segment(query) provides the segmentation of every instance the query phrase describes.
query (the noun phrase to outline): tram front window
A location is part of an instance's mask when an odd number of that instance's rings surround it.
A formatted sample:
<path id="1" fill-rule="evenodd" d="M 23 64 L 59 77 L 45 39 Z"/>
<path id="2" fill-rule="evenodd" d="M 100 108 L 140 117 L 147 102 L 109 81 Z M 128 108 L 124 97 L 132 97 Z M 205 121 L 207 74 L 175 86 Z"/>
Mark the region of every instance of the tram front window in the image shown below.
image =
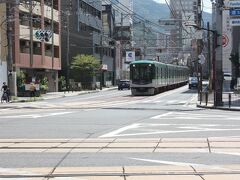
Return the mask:
<path id="1" fill-rule="evenodd" d="M 135 64 L 131 65 L 131 78 L 133 83 L 138 84 L 147 84 L 152 83 L 153 69 L 153 65 L 149 64 Z"/>

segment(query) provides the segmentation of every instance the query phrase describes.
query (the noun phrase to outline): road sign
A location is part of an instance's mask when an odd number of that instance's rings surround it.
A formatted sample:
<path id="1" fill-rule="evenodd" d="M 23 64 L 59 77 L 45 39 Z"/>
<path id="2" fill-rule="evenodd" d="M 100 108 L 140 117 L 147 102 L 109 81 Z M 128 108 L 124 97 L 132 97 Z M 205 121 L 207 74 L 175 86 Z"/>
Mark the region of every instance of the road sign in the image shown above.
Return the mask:
<path id="1" fill-rule="evenodd" d="M 233 26 L 240 26 L 240 18 L 236 18 L 238 19 L 230 19 L 230 25 Z"/>
<path id="2" fill-rule="evenodd" d="M 127 51 L 126 54 L 126 62 L 130 62 L 135 61 L 135 52 L 133 51 Z"/>
<path id="3" fill-rule="evenodd" d="M 227 35 L 225 34 L 223 34 L 222 37 L 222 46 L 225 47 L 228 45 L 229 41 L 229 39 Z"/>
<path id="4" fill-rule="evenodd" d="M 0 0 L 0 4 L 3 3 L 14 3 L 18 4 L 19 2 L 19 0 Z"/>
<path id="5" fill-rule="evenodd" d="M 199 39 L 197 40 L 201 39 L 199 40 L 203 39 L 203 31 L 201 30 L 197 30 L 194 35 L 195 39 Z"/>
<path id="6" fill-rule="evenodd" d="M 240 16 L 240 9 L 230 9 L 229 11 L 229 15 L 232 16 L 236 17 L 234 16 Z"/>
<path id="7" fill-rule="evenodd" d="M 199 58 L 199 62 L 200 64 L 204 64 L 206 60 L 204 55 L 202 54 L 201 54 L 197 57 Z"/>
<path id="8" fill-rule="evenodd" d="M 226 4 L 227 7 L 230 8 L 236 8 L 240 7 L 240 1 L 238 0 L 237 1 L 235 0 L 234 1 L 230 1 L 227 3 Z"/>

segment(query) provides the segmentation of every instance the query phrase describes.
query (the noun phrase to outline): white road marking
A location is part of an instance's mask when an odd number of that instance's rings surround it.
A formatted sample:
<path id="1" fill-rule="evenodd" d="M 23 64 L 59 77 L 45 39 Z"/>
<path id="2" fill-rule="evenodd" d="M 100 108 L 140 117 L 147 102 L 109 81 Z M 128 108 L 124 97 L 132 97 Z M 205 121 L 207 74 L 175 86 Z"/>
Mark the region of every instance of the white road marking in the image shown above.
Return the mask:
<path id="1" fill-rule="evenodd" d="M 226 129 L 222 128 L 217 128 L 217 127 L 222 125 L 214 124 L 216 125 L 202 124 L 132 124 L 132 125 L 121 128 L 117 130 L 104 135 L 100 136 L 100 138 L 104 138 L 109 137 L 107 138 L 116 137 L 136 136 L 147 135 L 166 134 L 175 134 L 182 133 L 201 132 L 210 132 L 229 131 L 239 131 L 240 129 L 240 128 L 233 129 L 233 128 Z M 156 127 L 167 126 L 171 126 L 169 127 L 175 126 L 176 130 L 159 130 L 159 128 L 154 129 L 150 129 L 155 126 Z M 123 133 L 125 131 L 130 131 L 128 130 L 137 131 L 145 131 L 147 132 L 130 133 L 120 134 Z M 229 125 L 225 125 L 225 127 L 235 127 L 237 126 Z"/>
<path id="2" fill-rule="evenodd" d="M 140 161 L 150 162 L 160 164 L 172 165 L 179 166 L 185 166 L 189 167 L 190 166 L 195 167 L 197 168 L 202 167 L 210 169 L 226 170 L 228 171 L 232 169 L 230 169 L 214 166 L 202 164 L 189 163 L 177 162 L 170 161 L 156 160 L 147 159 L 137 158 L 128 158 L 130 159 Z"/>
<path id="3" fill-rule="evenodd" d="M 132 124 L 132 125 L 121 128 L 115 131 L 113 131 L 104 135 L 100 136 L 100 138 L 111 137 L 118 136 L 118 134 L 125 131 L 130 129 L 134 129 L 138 127 L 139 127 L 140 124 Z"/>
<path id="4" fill-rule="evenodd" d="M 149 118 L 152 119 L 162 119 L 160 118 L 168 116 L 172 114 L 173 114 L 173 112 L 170 112 L 166 113 Z"/>
<path id="5" fill-rule="evenodd" d="M 55 113 L 41 114 L 33 114 L 21 115 L 5 116 L 0 116 L 0 118 L 6 118 L 4 119 L 15 118 L 38 118 L 47 117 L 56 116 L 68 114 L 72 113 L 74 112 L 59 112 Z"/>

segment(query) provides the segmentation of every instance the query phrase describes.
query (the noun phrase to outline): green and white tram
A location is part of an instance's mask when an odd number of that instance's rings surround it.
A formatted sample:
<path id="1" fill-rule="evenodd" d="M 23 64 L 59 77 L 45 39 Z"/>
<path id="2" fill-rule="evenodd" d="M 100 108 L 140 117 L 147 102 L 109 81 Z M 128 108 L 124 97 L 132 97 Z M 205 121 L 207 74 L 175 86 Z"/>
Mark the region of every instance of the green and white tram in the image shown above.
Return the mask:
<path id="1" fill-rule="evenodd" d="M 146 60 L 140 60 L 130 63 L 130 83 L 132 95 L 153 95 L 166 90 L 175 88 L 183 85 L 187 83 L 188 79 L 189 72 L 188 67 L 184 66 L 180 66 L 168 64 L 161 63 L 156 61 Z"/>

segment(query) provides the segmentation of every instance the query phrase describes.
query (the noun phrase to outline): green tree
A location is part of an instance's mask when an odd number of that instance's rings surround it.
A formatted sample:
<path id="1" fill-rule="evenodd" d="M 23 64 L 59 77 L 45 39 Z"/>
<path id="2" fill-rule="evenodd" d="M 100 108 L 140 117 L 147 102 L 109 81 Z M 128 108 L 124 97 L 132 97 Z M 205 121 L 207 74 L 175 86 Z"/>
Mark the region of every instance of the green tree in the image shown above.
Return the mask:
<path id="1" fill-rule="evenodd" d="M 71 69 L 75 80 L 80 81 L 84 79 L 86 80 L 92 78 L 100 68 L 100 62 L 98 59 L 91 55 L 87 55 L 79 54 L 77 56 L 73 57 L 73 59 L 70 67 Z"/>
<path id="2" fill-rule="evenodd" d="M 23 91 L 25 90 L 25 84 L 26 76 L 24 72 L 23 71 L 19 71 L 18 73 L 17 71 L 17 87 L 18 91 L 22 92 Z"/>

